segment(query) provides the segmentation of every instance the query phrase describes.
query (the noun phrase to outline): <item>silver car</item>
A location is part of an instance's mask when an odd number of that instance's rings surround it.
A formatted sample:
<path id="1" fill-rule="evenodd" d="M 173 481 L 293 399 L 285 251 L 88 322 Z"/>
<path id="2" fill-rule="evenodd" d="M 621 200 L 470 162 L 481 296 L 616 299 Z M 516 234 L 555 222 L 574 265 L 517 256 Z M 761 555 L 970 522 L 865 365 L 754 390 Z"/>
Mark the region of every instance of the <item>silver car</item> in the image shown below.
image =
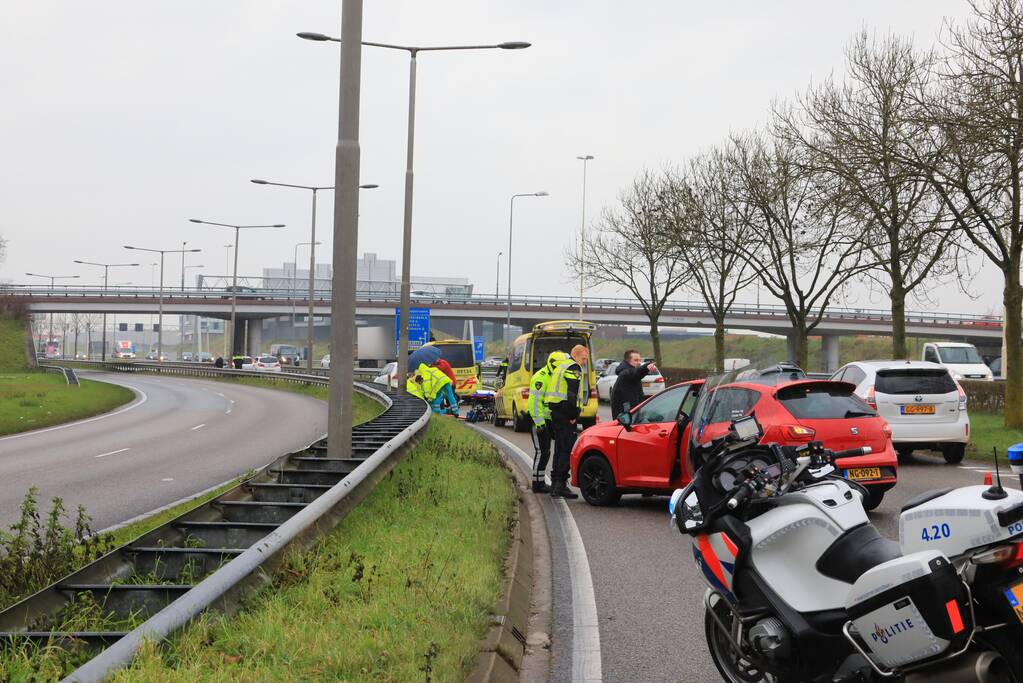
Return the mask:
<path id="1" fill-rule="evenodd" d="M 905 457 L 917 449 L 940 450 L 948 463 L 958 463 L 963 459 L 970 431 L 966 394 L 944 366 L 925 361 L 877 360 L 850 363 L 838 370 L 830 379 L 845 381 L 856 385 L 855 393 L 865 400 L 888 424 L 892 431 L 892 442 L 899 455 Z"/>

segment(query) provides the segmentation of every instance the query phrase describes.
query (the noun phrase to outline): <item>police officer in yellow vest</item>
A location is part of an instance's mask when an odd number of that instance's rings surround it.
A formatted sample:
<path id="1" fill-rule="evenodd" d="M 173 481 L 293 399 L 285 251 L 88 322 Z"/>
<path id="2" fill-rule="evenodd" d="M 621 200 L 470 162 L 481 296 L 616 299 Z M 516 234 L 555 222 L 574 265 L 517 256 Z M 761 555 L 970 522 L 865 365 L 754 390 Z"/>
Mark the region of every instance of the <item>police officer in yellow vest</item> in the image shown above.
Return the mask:
<path id="1" fill-rule="evenodd" d="M 570 355 L 557 350 L 549 355 L 547 361 L 530 379 L 530 391 L 526 406 L 533 424 L 531 431 L 535 453 L 532 469 L 533 480 L 531 489 L 536 493 L 549 493 L 550 489 L 545 482 L 545 473 L 550 456 L 550 450 L 553 434 L 550 424 L 550 410 L 544 401 L 550 379 L 557 364 L 570 359 Z"/>
<path id="2" fill-rule="evenodd" d="M 570 454 L 574 445 L 577 431 L 576 422 L 589 397 L 583 395 L 585 386 L 582 380 L 589 358 L 588 348 L 578 344 L 570 351 L 571 358 L 556 364 L 543 401 L 550 410 L 550 420 L 553 431 L 555 448 L 551 475 L 552 483 L 551 497 L 578 498 L 567 486 L 570 464 Z"/>

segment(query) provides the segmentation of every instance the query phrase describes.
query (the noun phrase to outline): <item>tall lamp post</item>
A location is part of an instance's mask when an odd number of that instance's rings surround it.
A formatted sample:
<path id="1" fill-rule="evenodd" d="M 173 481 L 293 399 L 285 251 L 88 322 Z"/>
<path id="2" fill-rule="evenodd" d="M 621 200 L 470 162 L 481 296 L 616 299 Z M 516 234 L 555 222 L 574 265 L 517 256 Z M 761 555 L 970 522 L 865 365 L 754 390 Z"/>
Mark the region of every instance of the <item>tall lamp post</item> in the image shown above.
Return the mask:
<path id="1" fill-rule="evenodd" d="M 507 299 L 506 324 L 503 336 L 505 343 L 506 351 L 506 355 L 510 356 L 510 343 L 508 338 L 511 322 L 511 298 L 512 290 L 511 285 L 512 267 L 512 247 L 514 204 L 515 199 L 521 197 L 545 197 L 550 195 L 545 190 L 532 193 L 522 193 L 512 195 L 510 200 L 509 223 L 509 234 L 507 268 Z"/>
<path id="2" fill-rule="evenodd" d="M 581 265 L 583 263 L 585 246 L 586 232 L 585 214 L 586 206 L 586 174 L 588 161 L 593 160 L 595 156 L 590 155 L 576 156 L 576 159 L 583 161 L 582 196 L 581 218 L 580 239 L 580 251 L 579 256 Z M 584 316 L 584 308 L 583 304 L 584 292 L 584 280 L 583 269 L 580 267 L 579 288 L 579 320 L 582 320 Z"/>
<path id="3" fill-rule="evenodd" d="M 192 218 L 190 222 L 198 224 L 231 228 L 235 230 L 234 257 L 232 284 L 232 292 L 230 326 L 230 339 L 225 329 L 224 349 L 225 361 L 233 357 L 236 316 L 237 292 L 237 274 L 240 233 L 241 229 L 272 228 L 284 228 L 285 224 L 242 225 L 227 224 L 202 220 Z"/>
<path id="4" fill-rule="evenodd" d="M 53 291 L 56 279 L 78 279 L 80 275 L 60 275 L 56 276 L 30 273 L 26 273 L 27 276 L 38 277 L 50 280 L 50 290 Z M 53 335 L 53 314 L 51 310 L 49 314 L 48 331 L 48 335 L 47 342 L 52 341 Z"/>
<path id="5" fill-rule="evenodd" d="M 112 264 L 93 262 L 88 262 L 80 260 L 74 260 L 74 263 L 84 265 L 91 265 L 104 268 L 103 285 L 105 294 L 108 288 L 108 280 L 109 268 L 114 267 L 136 267 L 140 265 L 139 263 L 118 263 Z M 101 360 L 105 362 L 106 356 L 107 341 L 106 337 L 107 327 L 106 311 L 102 315 L 102 346 Z"/>
<path id="6" fill-rule="evenodd" d="M 307 328 L 307 368 L 311 370 L 313 361 L 314 324 L 315 268 L 315 246 L 319 244 L 316 240 L 316 212 L 317 192 L 321 190 L 333 190 L 334 186 L 312 186 L 274 182 L 258 179 L 252 179 L 251 182 L 256 184 L 308 190 L 311 191 L 312 197 L 310 241 L 296 246 L 296 271 L 297 269 L 297 247 L 303 244 L 310 245 L 309 286 Z M 359 189 L 376 189 L 378 184 L 360 184 Z M 293 329 L 295 325 L 295 315 L 293 311 Z"/>
<path id="7" fill-rule="evenodd" d="M 169 253 L 191 253 L 200 252 L 202 249 L 195 249 L 163 250 L 124 245 L 124 249 L 160 254 L 160 271 L 159 288 L 157 348 L 157 362 L 162 361 L 163 357 L 162 350 L 162 334 L 163 328 L 162 324 L 163 306 L 164 259 L 165 255 Z"/>
<path id="8" fill-rule="evenodd" d="M 295 245 L 294 256 L 293 273 L 291 279 L 292 315 L 292 331 L 294 331 L 297 325 L 297 317 L 295 300 L 297 289 L 297 253 L 300 246 L 310 246 L 312 252 L 321 242 L 300 242 Z M 310 272 L 313 272 L 312 263 L 311 264 Z M 311 254 L 311 260 L 313 258 Z M 310 356 L 311 359 L 311 351 Z"/>
<path id="9" fill-rule="evenodd" d="M 495 300 L 499 299 L 499 291 L 500 269 L 500 261 L 504 251 L 499 251 L 497 255 L 496 262 L 495 287 Z"/>
<path id="10" fill-rule="evenodd" d="M 407 144 L 407 158 L 405 178 L 404 215 L 403 231 L 398 360 L 398 393 L 405 393 L 407 365 L 405 361 L 408 354 L 408 328 L 411 299 L 411 266 L 412 208 L 414 175 L 413 170 L 417 57 L 419 52 L 436 51 L 455 51 L 493 49 L 515 50 L 531 47 L 529 42 L 516 41 L 485 45 L 443 46 L 420 47 L 362 41 L 362 45 L 405 51 L 410 54 L 409 98 Z M 306 40 L 341 42 L 341 40 L 321 33 L 301 32 L 298 36 Z"/>

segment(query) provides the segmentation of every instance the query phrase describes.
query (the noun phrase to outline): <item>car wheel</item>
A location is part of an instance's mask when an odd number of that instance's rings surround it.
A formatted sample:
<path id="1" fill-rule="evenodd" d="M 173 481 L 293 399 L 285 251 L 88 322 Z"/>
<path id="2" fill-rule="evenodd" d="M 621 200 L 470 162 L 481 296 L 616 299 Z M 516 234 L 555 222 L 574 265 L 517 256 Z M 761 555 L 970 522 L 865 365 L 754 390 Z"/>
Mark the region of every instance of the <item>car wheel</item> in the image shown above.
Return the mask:
<path id="1" fill-rule="evenodd" d="M 941 449 L 944 458 L 947 464 L 958 464 L 963 460 L 965 453 L 965 444 L 961 443 L 951 443 L 947 444 L 943 444 Z"/>
<path id="2" fill-rule="evenodd" d="M 523 417 L 518 410 L 514 402 L 512 405 L 512 418 L 513 428 L 515 432 L 527 432 L 530 428 L 530 421 Z"/>
<path id="3" fill-rule="evenodd" d="M 496 406 L 492 413 L 491 422 L 495 427 L 504 427 L 506 420 L 503 418 L 499 417 Z"/>
<path id="4" fill-rule="evenodd" d="M 902 446 L 896 446 L 896 450 L 898 458 L 903 459 L 908 459 L 912 454 L 914 449 L 912 447 Z"/>
<path id="5" fill-rule="evenodd" d="M 616 486 L 612 468 L 606 459 L 598 455 L 592 455 L 585 458 L 579 466 L 578 480 L 580 490 L 584 499 L 588 503 L 595 506 L 607 506 L 615 504 L 622 497 Z"/>
<path id="6" fill-rule="evenodd" d="M 885 493 L 884 491 L 880 491 L 872 487 L 865 487 L 867 491 L 867 495 L 863 499 L 863 506 L 866 511 L 872 511 L 878 507 L 883 500 Z"/>

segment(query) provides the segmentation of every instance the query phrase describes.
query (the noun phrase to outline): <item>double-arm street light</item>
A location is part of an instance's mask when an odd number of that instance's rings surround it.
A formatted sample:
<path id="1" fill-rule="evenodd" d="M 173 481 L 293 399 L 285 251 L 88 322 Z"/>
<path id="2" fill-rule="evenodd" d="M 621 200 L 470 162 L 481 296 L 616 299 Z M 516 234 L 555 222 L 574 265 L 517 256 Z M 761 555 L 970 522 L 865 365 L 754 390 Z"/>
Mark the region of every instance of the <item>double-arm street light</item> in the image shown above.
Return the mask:
<path id="1" fill-rule="evenodd" d="M 78 279 L 80 275 L 58 275 L 58 276 L 30 273 L 26 273 L 27 276 L 38 277 L 50 280 L 50 290 L 54 290 L 54 284 L 57 279 Z M 47 343 L 53 340 L 53 313 L 50 311 L 48 326 L 48 334 Z"/>
<path id="2" fill-rule="evenodd" d="M 406 358 L 408 354 L 408 328 L 411 298 L 411 272 L 410 268 L 411 252 L 412 219 L 414 137 L 417 57 L 419 52 L 455 51 L 491 49 L 514 50 L 528 48 L 531 43 L 518 41 L 484 45 L 444 46 L 421 47 L 361 41 L 362 45 L 409 52 L 410 58 L 409 96 L 407 146 L 407 159 L 405 179 L 404 216 L 402 253 L 402 265 L 399 332 L 399 346 L 397 362 L 398 374 L 398 391 L 404 394 L 407 367 Z M 340 42 L 340 39 L 319 33 L 302 32 L 297 34 L 300 38 L 310 40 Z"/>
<path id="3" fill-rule="evenodd" d="M 587 163 L 595 157 L 591 155 L 576 156 L 576 159 L 583 161 L 582 196 L 581 225 L 580 232 L 580 244 L 579 261 L 580 265 L 584 263 L 585 255 L 584 256 L 586 233 L 585 215 L 586 205 L 586 179 Z M 579 320 L 582 320 L 584 316 L 583 301 L 584 293 L 584 281 L 583 268 L 580 266 L 579 289 Z"/>
<path id="4" fill-rule="evenodd" d="M 80 260 L 74 260 L 74 263 L 84 265 L 91 265 L 104 268 L 103 285 L 105 294 L 108 287 L 108 280 L 109 268 L 114 267 L 136 267 L 140 265 L 139 263 L 117 263 L 113 264 L 93 262 L 88 262 Z M 107 330 L 106 311 L 102 316 L 102 347 L 101 360 L 105 361 L 107 344 L 106 335 Z"/>
<path id="5" fill-rule="evenodd" d="M 334 186 L 313 186 L 273 182 L 260 179 L 252 179 L 251 182 L 256 184 L 308 190 L 312 193 L 311 226 L 310 241 L 296 246 L 296 256 L 295 267 L 297 271 L 297 246 L 310 245 L 309 285 L 307 329 L 307 368 L 312 370 L 313 358 L 314 324 L 315 266 L 315 246 L 319 244 L 316 240 L 316 212 L 317 193 L 321 190 L 333 190 Z M 373 189 L 379 186 L 375 184 L 360 184 L 359 189 Z M 293 328 L 295 323 L 295 317 L 293 311 Z"/>
<path id="6" fill-rule="evenodd" d="M 521 193 L 512 195 L 510 201 L 509 224 L 509 234 L 507 268 L 508 273 L 507 278 L 507 299 L 506 326 L 504 332 L 504 337 L 506 349 L 506 355 L 510 356 L 510 342 L 508 338 L 511 322 L 511 300 L 512 290 L 511 286 L 512 268 L 512 243 L 513 229 L 514 199 L 521 197 L 545 197 L 550 195 L 545 190 L 531 193 Z"/>
<path id="7" fill-rule="evenodd" d="M 160 254 L 160 260 L 159 299 L 158 308 L 158 320 L 157 325 L 158 329 L 157 340 L 157 361 L 163 360 L 162 347 L 162 337 L 163 327 L 162 323 L 163 307 L 164 258 L 166 254 L 171 253 L 189 253 L 201 252 L 201 249 L 186 249 L 164 250 L 124 245 L 125 249 Z"/>
<path id="8" fill-rule="evenodd" d="M 296 306 L 295 303 L 297 288 L 297 255 L 299 247 L 304 246 L 311 246 L 310 252 L 313 252 L 317 246 L 322 242 L 300 242 L 295 244 L 294 255 L 293 271 L 291 279 L 292 319 L 292 331 L 294 332 L 297 322 Z M 313 254 L 311 253 L 310 260 L 310 273 L 314 272 Z M 310 349 L 309 357 L 310 363 L 312 356 Z M 312 300 L 312 295 L 310 295 L 310 303 Z M 310 318 L 310 326 L 311 324 L 311 316 Z"/>
<path id="9" fill-rule="evenodd" d="M 202 220 L 192 218 L 190 222 L 198 224 L 231 228 L 235 230 L 234 257 L 232 284 L 232 293 L 230 323 L 230 339 L 225 329 L 224 350 L 225 360 L 229 360 L 234 354 L 234 345 L 237 297 L 237 283 L 238 251 L 241 229 L 270 228 L 284 228 L 285 224 L 243 225 L 227 224 Z"/>

